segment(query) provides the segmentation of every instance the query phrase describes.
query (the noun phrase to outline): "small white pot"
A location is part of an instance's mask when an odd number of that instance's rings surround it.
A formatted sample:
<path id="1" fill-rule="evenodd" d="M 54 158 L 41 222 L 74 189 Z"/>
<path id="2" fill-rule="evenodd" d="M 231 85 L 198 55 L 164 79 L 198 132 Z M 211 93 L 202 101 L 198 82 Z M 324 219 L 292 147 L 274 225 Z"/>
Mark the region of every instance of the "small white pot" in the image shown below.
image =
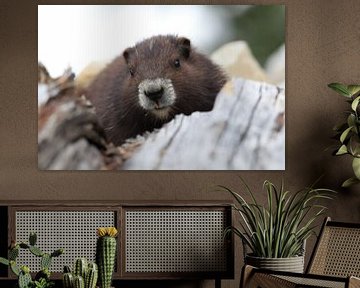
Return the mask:
<path id="1" fill-rule="evenodd" d="M 304 256 L 298 256 L 286 258 L 269 258 L 257 257 L 249 255 L 245 255 L 245 263 L 252 266 L 259 268 L 268 269 L 278 271 L 282 271 L 302 273 L 304 272 Z"/>

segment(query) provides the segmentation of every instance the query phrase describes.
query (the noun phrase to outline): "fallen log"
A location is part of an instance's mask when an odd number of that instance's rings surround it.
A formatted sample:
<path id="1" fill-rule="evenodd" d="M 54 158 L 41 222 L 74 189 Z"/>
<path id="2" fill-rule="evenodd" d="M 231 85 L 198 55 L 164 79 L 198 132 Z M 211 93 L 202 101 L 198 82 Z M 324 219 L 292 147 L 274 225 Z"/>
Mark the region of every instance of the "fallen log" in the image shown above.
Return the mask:
<path id="1" fill-rule="evenodd" d="M 238 78 L 231 80 L 218 96 L 214 108 L 211 112 L 196 112 L 189 116 L 180 115 L 157 131 L 150 134 L 138 150 L 124 164 L 123 169 L 148 170 L 257 170 L 280 170 L 285 169 L 285 120 L 284 90 L 272 85 Z"/>
<path id="2" fill-rule="evenodd" d="M 128 140 L 121 147 L 116 147 L 107 141 L 103 130 L 98 121 L 91 103 L 84 97 L 78 97 L 74 91 L 74 76 L 69 69 L 60 78 L 52 79 L 45 68 L 39 65 L 38 165 L 41 170 L 118 170 L 122 169 L 135 170 L 275 170 L 285 168 L 285 163 L 284 90 L 272 85 L 234 77 L 224 88 L 217 97 L 214 109 L 209 112 L 196 112 L 189 116 L 179 115 L 160 129 Z"/>
<path id="3" fill-rule="evenodd" d="M 119 151 L 116 147 L 106 141 L 103 130 L 99 123 L 92 106 L 84 97 L 77 97 L 75 93 L 74 81 L 74 76 L 69 68 L 61 77 L 55 78 L 51 78 L 45 67 L 39 63 L 38 75 L 38 168 L 42 170 L 97 170 L 102 169 L 106 170 L 115 169 L 119 169 L 123 161 Z"/>

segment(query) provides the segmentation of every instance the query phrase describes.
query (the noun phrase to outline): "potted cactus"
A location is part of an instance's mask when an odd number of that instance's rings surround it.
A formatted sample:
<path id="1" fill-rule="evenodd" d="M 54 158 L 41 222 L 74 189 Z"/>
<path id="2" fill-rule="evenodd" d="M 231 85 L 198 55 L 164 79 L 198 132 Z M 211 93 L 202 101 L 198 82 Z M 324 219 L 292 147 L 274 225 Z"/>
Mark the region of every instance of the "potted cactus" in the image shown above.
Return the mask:
<path id="1" fill-rule="evenodd" d="M 49 269 L 53 258 L 59 256 L 63 254 L 63 249 L 58 249 L 51 253 L 46 253 L 44 252 L 36 246 L 37 238 L 36 233 L 30 233 L 29 239 L 29 243 L 20 242 L 20 243 L 13 242 L 9 249 L 8 255 L 8 259 L 0 257 L 0 263 L 6 265 L 10 266 L 11 271 L 18 277 L 18 288 L 48 288 L 53 286 L 54 284 L 50 279 L 51 274 Z M 25 265 L 19 266 L 16 262 L 20 249 L 24 249 L 27 250 L 34 255 L 40 258 L 40 262 L 41 270 L 36 274 L 33 280 L 31 276 L 29 267 Z"/>
<path id="2" fill-rule="evenodd" d="M 114 270 L 116 255 L 116 245 L 117 247 L 116 237 L 118 233 L 117 229 L 114 227 L 102 227 L 97 229 L 97 237 L 98 235 L 96 250 L 96 260 L 99 270 L 99 288 L 111 288 L 112 277 Z"/>
<path id="3" fill-rule="evenodd" d="M 97 283 L 98 275 L 98 268 L 96 263 L 88 262 L 86 258 L 78 258 L 75 262 L 73 271 L 72 273 L 70 267 L 66 266 L 64 267 L 63 280 L 63 288 L 95 288 Z"/>

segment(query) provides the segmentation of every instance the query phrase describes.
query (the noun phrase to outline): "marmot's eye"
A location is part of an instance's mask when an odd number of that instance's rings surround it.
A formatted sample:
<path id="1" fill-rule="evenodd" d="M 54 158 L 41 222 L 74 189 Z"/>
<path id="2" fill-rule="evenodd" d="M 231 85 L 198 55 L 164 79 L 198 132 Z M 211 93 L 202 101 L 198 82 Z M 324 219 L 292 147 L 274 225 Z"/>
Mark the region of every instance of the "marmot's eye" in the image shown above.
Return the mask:
<path id="1" fill-rule="evenodd" d="M 135 73 L 134 68 L 130 67 L 128 69 L 131 76 L 134 76 Z"/>
<path id="2" fill-rule="evenodd" d="M 177 68 L 181 67 L 180 66 L 180 60 L 178 59 L 177 58 L 174 62 L 174 66 Z"/>

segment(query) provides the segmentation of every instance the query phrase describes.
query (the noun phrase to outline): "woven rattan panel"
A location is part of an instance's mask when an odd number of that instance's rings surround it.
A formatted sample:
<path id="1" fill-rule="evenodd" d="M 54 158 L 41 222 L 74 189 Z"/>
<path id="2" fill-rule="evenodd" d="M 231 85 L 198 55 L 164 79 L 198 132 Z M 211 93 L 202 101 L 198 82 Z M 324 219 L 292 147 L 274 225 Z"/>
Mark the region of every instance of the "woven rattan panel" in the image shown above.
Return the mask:
<path id="1" fill-rule="evenodd" d="M 340 227 L 329 227 L 331 226 L 325 228 L 322 239 L 312 265 L 309 272 L 315 274 L 337 276 L 353 276 L 360 277 L 360 229 Z"/>
<path id="2" fill-rule="evenodd" d="M 23 241 L 28 242 L 28 236 L 31 231 L 36 231 L 38 238 L 37 246 L 45 252 L 50 253 L 59 248 L 64 248 L 65 252 L 63 255 L 54 259 L 50 268 L 51 272 L 62 272 L 64 264 L 71 266 L 76 258 L 81 257 L 85 257 L 89 260 L 95 260 L 96 236 L 96 228 L 104 226 L 115 226 L 115 211 L 16 211 L 16 239 L 18 242 Z M 21 251 L 18 258 L 18 262 L 28 265 L 32 271 L 38 271 L 40 267 L 40 258 L 34 256 L 28 251 Z"/>
<path id="3" fill-rule="evenodd" d="M 126 211 L 125 217 L 126 221 L 126 251 L 125 272 L 132 272 L 219 272 L 226 271 L 226 251 L 223 238 L 223 233 L 226 223 L 225 215 L 224 211 L 197 211 L 181 210 L 177 211 L 173 210 L 169 211 L 155 210 Z"/>
<path id="4" fill-rule="evenodd" d="M 345 282 L 345 278 L 343 282 L 327 280 L 310 278 L 306 278 L 289 276 L 274 276 L 285 280 L 286 280 L 292 283 L 297 284 L 293 287 L 318 287 L 325 288 L 323 287 L 330 288 L 344 288 L 346 287 Z"/>
<path id="5" fill-rule="evenodd" d="M 270 274 L 259 273 L 255 273 L 250 279 L 251 280 L 247 283 L 245 285 L 246 288 L 252 288 L 267 287 L 271 287 L 292 288 L 296 288 L 296 284 L 292 282 L 290 282 L 279 277 L 274 276 Z"/>

